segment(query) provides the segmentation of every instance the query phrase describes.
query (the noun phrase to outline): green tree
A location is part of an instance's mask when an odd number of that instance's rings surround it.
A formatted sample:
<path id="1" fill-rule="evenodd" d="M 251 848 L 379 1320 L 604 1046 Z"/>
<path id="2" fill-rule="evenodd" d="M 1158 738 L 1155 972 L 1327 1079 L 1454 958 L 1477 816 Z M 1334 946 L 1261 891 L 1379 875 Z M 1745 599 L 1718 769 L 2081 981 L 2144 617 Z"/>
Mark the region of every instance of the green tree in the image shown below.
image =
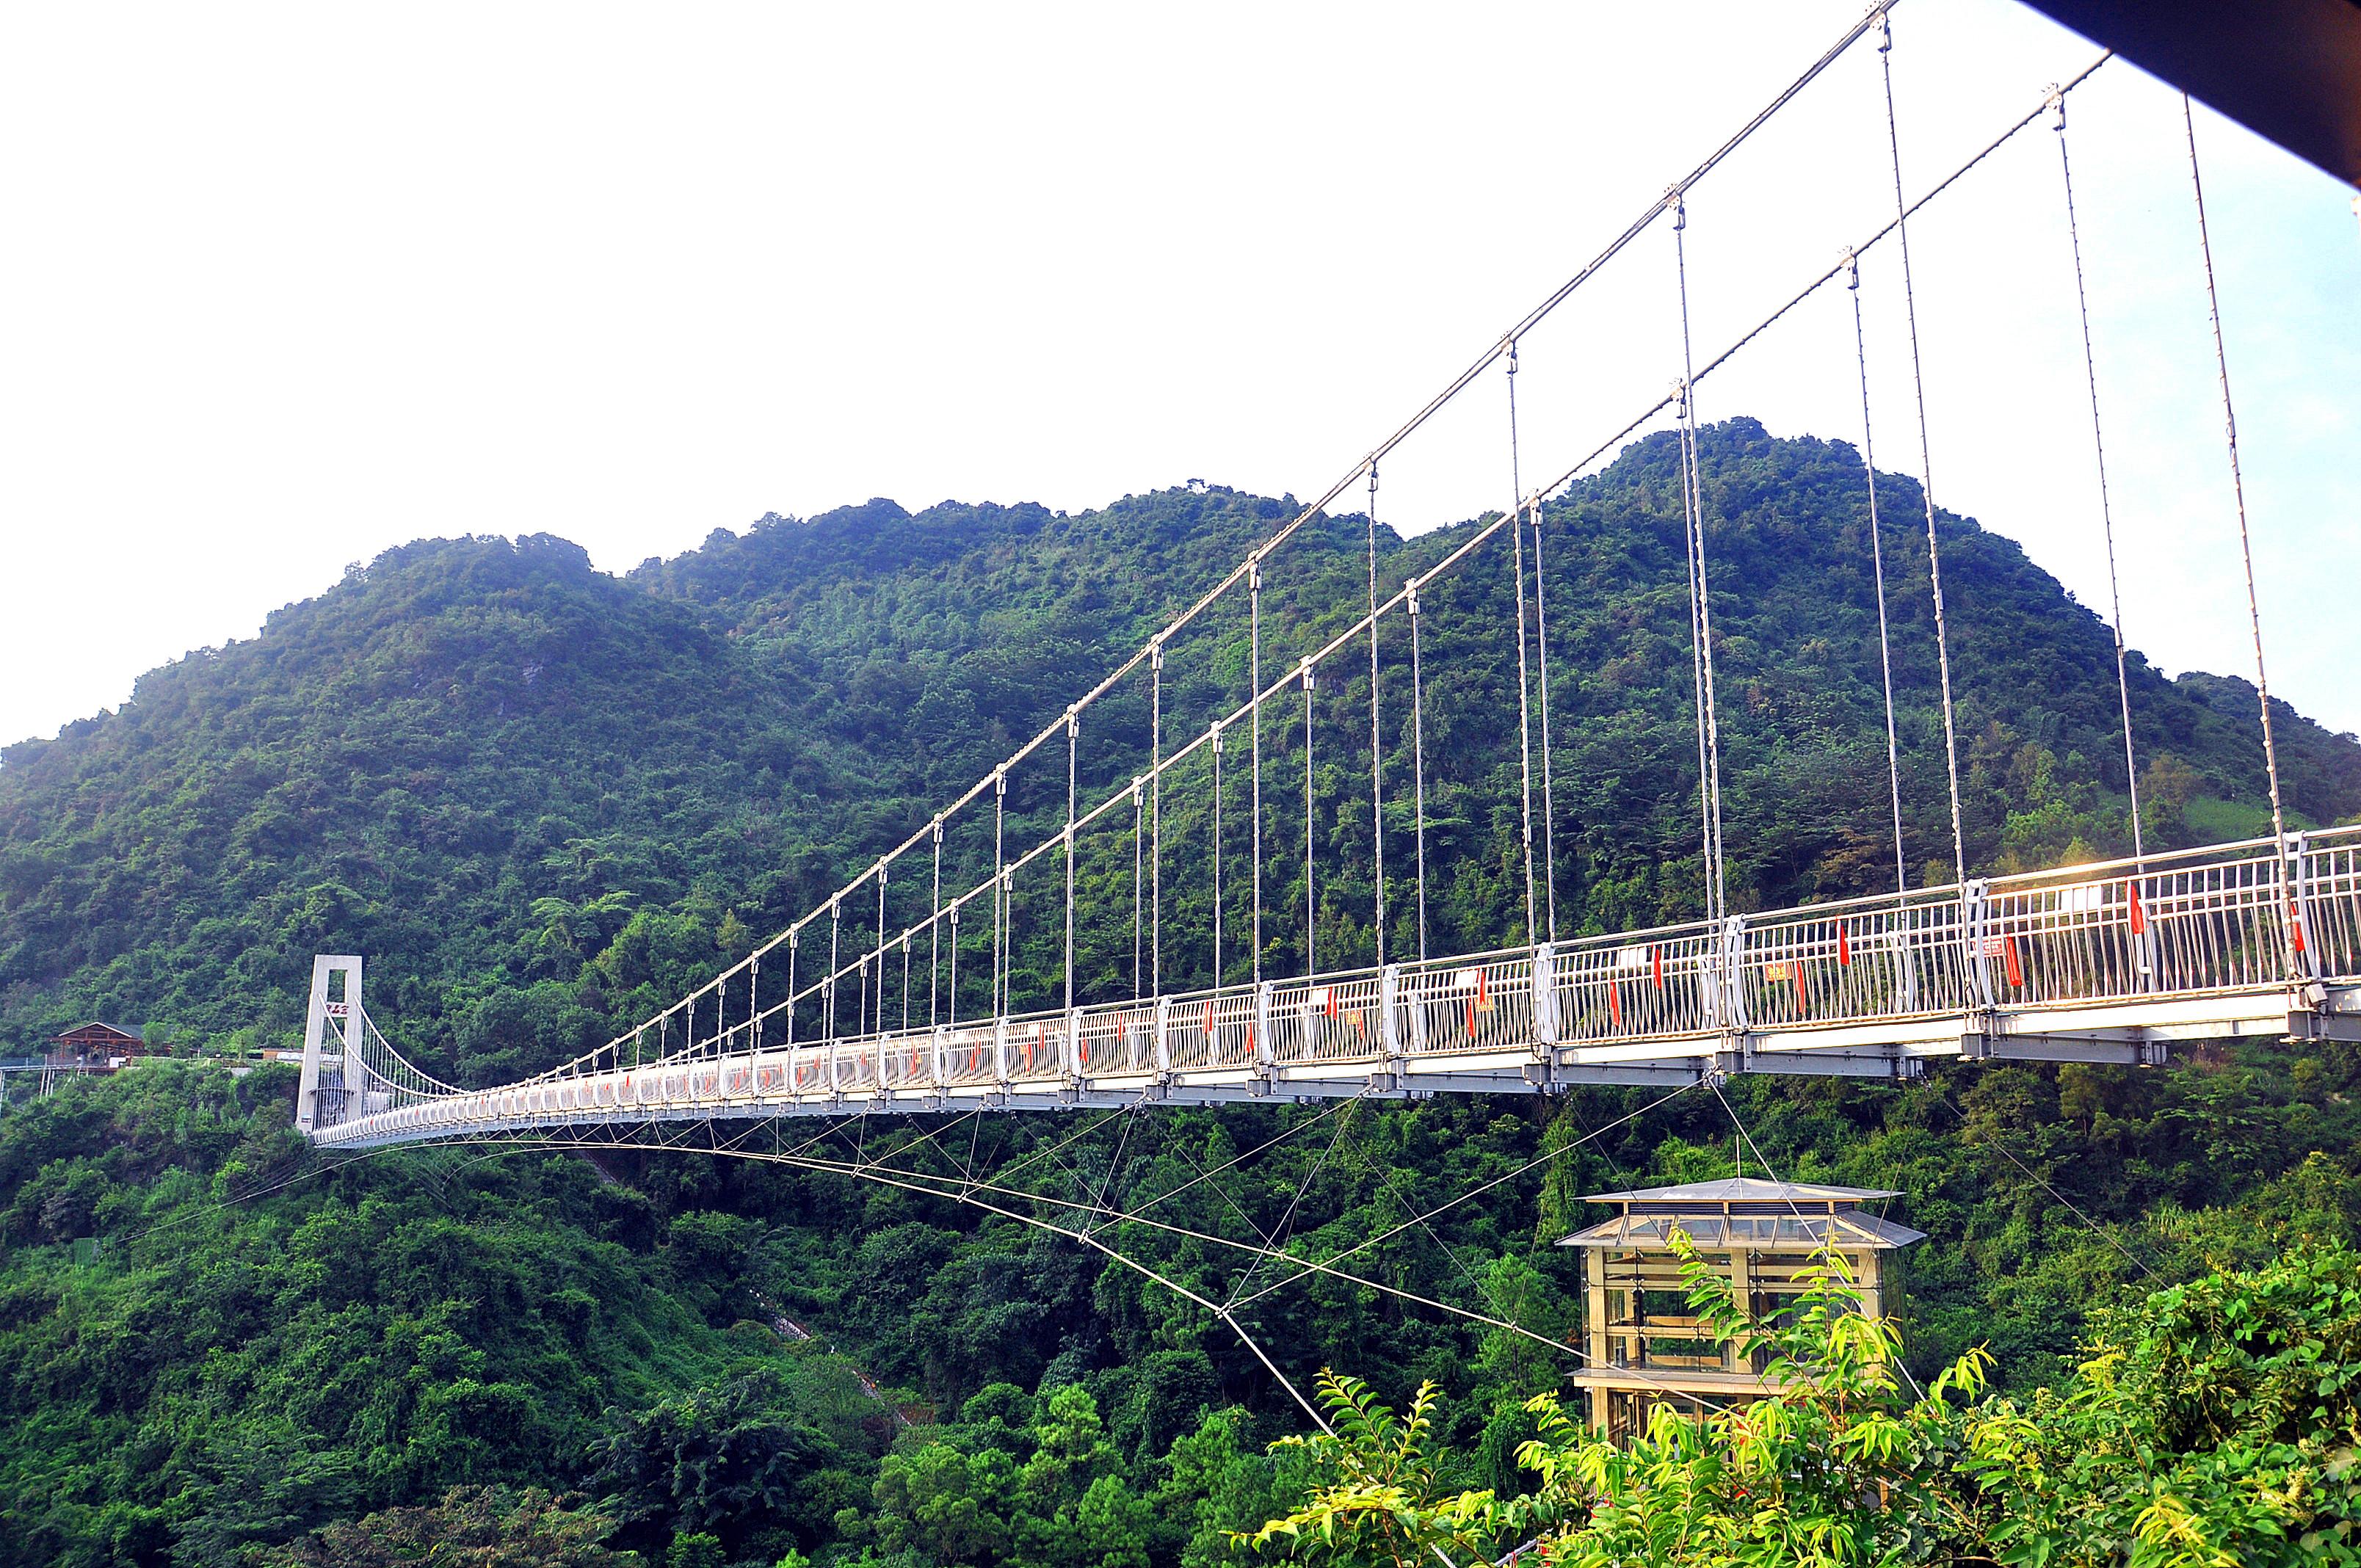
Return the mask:
<path id="1" fill-rule="evenodd" d="M 459 1568 L 634 1568 L 640 1559 L 601 1545 L 615 1521 L 579 1500 L 557 1497 L 542 1489 L 454 1488 L 432 1505 L 380 1510 L 352 1521 L 333 1524 L 284 1546 L 265 1550 L 247 1560 L 257 1568 L 410 1568 L 423 1562 Z"/>

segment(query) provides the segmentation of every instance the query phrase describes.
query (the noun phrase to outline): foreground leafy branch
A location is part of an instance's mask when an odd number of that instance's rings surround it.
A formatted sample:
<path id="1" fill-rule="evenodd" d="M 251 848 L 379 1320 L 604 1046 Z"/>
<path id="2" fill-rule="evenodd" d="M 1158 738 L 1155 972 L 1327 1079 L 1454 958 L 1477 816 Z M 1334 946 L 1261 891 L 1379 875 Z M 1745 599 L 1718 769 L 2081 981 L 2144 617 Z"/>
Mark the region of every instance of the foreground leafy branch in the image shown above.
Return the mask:
<path id="1" fill-rule="evenodd" d="M 1456 1460 L 1433 1441 L 1440 1400 L 1430 1384 L 1399 1418 L 1356 1379 L 1323 1374 L 1321 1390 L 1335 1435 L 1284 1440 L 1316 1453 L 1318 1480 L 1297 1509 L 1236 1539 L 1258 1551 L 1325 1564 L 1462 1565 L 1490 1561 L 1526 1537 L 1552 1568 L 1851 1568 L 1855 1565 L 1982 1562 L 2040 1568 L 2238 1568 L 2246 1564 L 2361 1563 L 2361 1256 L 2341 1247 L 2302 1248 L 2262 1270 L 2219 1274 L 2155 1293 L 2140 1309 L 2108 1318 L 2068 1385 L 2019 1401 L 1991 1392 L 1992 1357 L 1973 1349 L 1917 1390 L 1897 1376 L 1903 1343 L 1894 1324 L 1867 1317 L 1839 1260 L 1824 1257 L 1804 1275 L 1798 1301 L 1763 1324 L 1748 1321 L 1723 1277 L 1683 1242 L 1686 1287 L 1704 1336 L 1764 1360 L 1773 1394 L 1755 1402 L 1689 1415 L 1663 1404 L 1621 1444 L 1569 1417 L 1554 1392 L 1524 1404 L 1540 1430 L 1518 1453 L 1537 1485 L 1515 1498 L 1455 1486 Z"/>

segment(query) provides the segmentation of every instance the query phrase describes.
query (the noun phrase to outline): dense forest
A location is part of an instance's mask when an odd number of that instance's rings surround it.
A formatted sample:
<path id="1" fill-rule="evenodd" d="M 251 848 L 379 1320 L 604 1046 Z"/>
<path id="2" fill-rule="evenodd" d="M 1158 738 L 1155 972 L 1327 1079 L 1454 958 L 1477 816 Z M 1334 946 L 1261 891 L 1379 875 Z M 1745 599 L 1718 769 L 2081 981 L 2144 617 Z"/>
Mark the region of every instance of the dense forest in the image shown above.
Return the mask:
<path id="1" fill-rule="evenodd" d="M 1228 1535 L 1333 1500 L 1348 1452 L 1272 1442 L 1309 1422 L 1223 1316 L 1070 1239 L 954 1201 L 762 1157 L 771 1133 L 734 1153 L 412 1150 L 328 1169 L 289 1132 L 286 1069 L 232 1077 L 209 1053 L 291 1038 L 313 951 L 367 953 L 372 1014 L 414 1060 L 464 1082 L 526 1071 L 609 1037 L 807 908 L 1033 733 L 1295 509 L 1218 488 L 1134 497 L 1095 512 L 876 502 L 806 521 L 775 518 L 615 579 L 556 538 L 440 540 L 394 550 L 241 641 L 149 674 L 122 708 L 0 752 L 0 1043 L 18 1050 L 85 1016 L 143 1024 L 181 1057 L 0 1113 L 0 1372 L 16 1420 L 0 1430 L 0 1563 L 190 1563 L 452 1562 L 1191 1568 L 1260 1550 Z M 1960 1068 L 1907 1086 L 1752 1080 L 1673 1098 L 1604 1089 L 1543 1098 L 910 1123 L 776 1133 L 834 1160 L 956 1160 L 1053 1206 L 1084 1201 L 1171 1223 L 1112 1231 L 1134 1261 L 1221 1305 L 1299 1389 L 1330 1366 L 1400 1407 L 1423 1381 L 1440 1389 L 1421 1496 L 1487 1489 L 1527 1509 L 1482 1516 L 1485 1551 L 1547 1529 L 1534 1471 L 1564 1361 L 1533 1341 L 1331 1277 L 1289 1275 L 1200 1238 L 1258 1234 L 1399 1289 L 1565 1338 L 1579 1313 L 1561 1236 L 1593 1190 L 1727 1173 L 1741 1122 L 1780 1173 L 1896 1190 L 1893 1213 L 1929 1234 L 1905 1259 L 1905 1363 L 1925 1380 L 1983 1345 L 2002 1398 L 2113 1409 L 2079 1380 L 2093 1337 L 2118 1333 L 2138 1366 L 2191 1353 L 2185 1299 L 2223 1319 L 2293 1292 L 2342 1300 L 2360 1207 L 2354 1047 L 2254 1042 L 2192 1051 L 2168 1069 Z M 1733 905 L 1752 908 L 1884 886 L 1893 866 L 1867 510 L 1857 454 L 1732 421 L 1704 442 Z M 1555 917 L 1565 930 L 1691 916 L 1702 890 L 1675 448 L 1648 440 L 1547 514 Z M 2004 538 L 1942 519 L 1970 871 L 2028 869 L 2127 849 L 2130 830 L 2108 630 Z M 1514 577 L 1498 547 L 1428 589 L 1425 741 L 1436 946 L 1517 941 Z M 2166 675 L 2135 655 L 2131 697 L 2150 843 L 2235 837 L 2265 820 L 2254 688 L 2233 676 Z M 1909 479 L 1880 476 L 1913 879 L 1952 870 L 1924 546 Z M 1372 949 L 1368 806 L 1367 647 L 1318 692 L 1322 957 Z M 1272 558 L 1263 601 L 1266 680 L 1366 607 L 1365 520 L 1323 518 Z M 1165 735 L 1193 735 L 1247 692 L 1245 610 L 1228 600 L 1167 652 Z M 1170 802 L 1170 980 L 1208 975 L 1205 799 L 1180 776 Z M 2279 707 L 2280 760 L 2300 823 L 2361 814 L 2361 747 Z M 1086 989 L 1130 984 L 1129 838 L 1084 849 Z M 1145 686 L 1094 708 L 1082 756 L 1087 788 L 1120 788 L 1151 746 Z M 1406 832 L 1408 648 L 1381 642 L 1390 840 Z M 1269 905 L 1301 909 L 1301 796 L 1273 789 Z M 1063 757 L 1011 783 L 1016 834 L 1063 819 Z M 1448 554 L 1474 523 L 1378 543 L 1386 590 Z M 1018 1001 L 1047 992 L 1055 956 L 1042 919 L 1019 928 Z M 1302 778 L 1301 709 L 1265 738 L 1273 779 Z M 1265 959 L 1284 973 L 1306 937 L 1299 916 L 1270 921 Z M 973 822 L 947 839 L 952 876 L 990 862 Z M 1389 941 L 1411 903 L 1389 858 Z M 2328 1308 L 2325 1364 L 2358 1359 Z"/>

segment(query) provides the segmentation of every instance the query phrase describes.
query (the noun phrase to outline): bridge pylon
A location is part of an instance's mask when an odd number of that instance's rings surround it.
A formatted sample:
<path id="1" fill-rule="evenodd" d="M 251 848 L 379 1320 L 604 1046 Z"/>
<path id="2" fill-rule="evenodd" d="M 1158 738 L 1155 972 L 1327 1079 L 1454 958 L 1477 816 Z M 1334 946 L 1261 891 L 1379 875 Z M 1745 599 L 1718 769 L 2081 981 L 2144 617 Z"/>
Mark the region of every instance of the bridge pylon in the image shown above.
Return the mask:
<path id="1" fill-rule="evenodd" d="M 346 1120 L 349 1098 L 346 1062 L 351 1058 L 352 1020 L 360 1014 L 365 959 L 358 955 L 317 955 L 313 960 L 295 1115 L 296 1129 L 309 1135 Z"/>

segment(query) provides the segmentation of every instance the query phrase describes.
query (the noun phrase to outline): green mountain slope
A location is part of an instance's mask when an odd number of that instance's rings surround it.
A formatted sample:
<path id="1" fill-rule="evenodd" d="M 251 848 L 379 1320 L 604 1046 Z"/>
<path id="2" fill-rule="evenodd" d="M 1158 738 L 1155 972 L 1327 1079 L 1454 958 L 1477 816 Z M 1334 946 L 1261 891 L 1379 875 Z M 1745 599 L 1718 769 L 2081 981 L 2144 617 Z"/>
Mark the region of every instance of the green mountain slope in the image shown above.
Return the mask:
<path id="1" fill-rule="evenodd" d="M 796 1550 L 828 1568 L 1213 1568 L 1223 1537 L 1293 1503 L 1296 1476 L 1261 1443 L 1301 1421 L 1257 1359 L 1213 1315 L 1072 1244 L 940 1200 L 747 1159 L 399 1150 L 332 1173 L 303 1163 L 286 1129 L 288 1079 L 168 1064 L 0 1115 L 0 1564 L 370 1562 L 467 1531 L 651 1559 L 768 1564 Z M 1134 497 L 1091 513 L 884 503 L 757 527 L 614 579 L 557 539 L 440 541 L 393 551 L 244 642 L 151 673 L 125 708 L 0 754 L 0 1042 L 23 1044 L 81 1014 L 166 1025 L 192 1042 L 291 1036 L 313 951 L 364 951 L 377 1017 L 429 1068 L 478 1080 L 567 1054 L 678 994 L 908 833 L 1290 514 L 1293 504 L 1219 490 Z M 2062 1378 L 2094 1310 L 2158 1282 L 2357 1234 L 2361 1050 L 2255 1043 L 2194 1053 L 2167 1071 L 1965 1067 L 1910 1086 L 1750 1080 L 1656 1103 L 1639 1091 L 1322 1111 L 1279 1108 L 840 1129 L 819 1155 L 976 1163 L 1055 1206 L 1091 1194 L 1181 1228 L 1115 1231 L 1127 1255 L 1218 1302 L 1276 1282 L 1202 1235 L 1286 1234 L 1316 1257 L 1379 1239 L 1355 1264 L 1393 1288 L 1564 1335 L 1577 1311 L 1560 1235 L 1589 1190 L 1726 1173 L 1736 1115 L 1781 1174 L 1899 1190 L 1894 1214 L 1930 1234 L 1908 1256 L 1903 1316 L 1921 1370 L 1988 1342 L 2013 1387 Z M 1891 874 L 1883 729 L 1861 470 L 1848 447 L 1770 438 L 1742 420 L 1707 432 L 1705 456 L 1734 902 L 1741 908 L 1878 887 Z M 1556 916 L 1565 929 L 1690 915 L 1700 892 L 1677 477 L 1669 444 L 1649 441 L 1566 498 L 1546 528 Z M 2014 544 L 1944 520 L 1970 866 L 1996 871 L 2128 847 L 2111 639 Z M 1514 609 L 1505 548 L 1428 590 L 1424 655 L 1433 944 L 1496 944 L 1518 936 Z M 1532 1342 L 1335 1279 L 1310 1278 L 1257 1299 L 1239 1319 L 1296 1382 L 1333 1365 L 1401 1395 L 1422 1376 L 1446 1385 L 1469 1485 L 1512 1485 L 1522 1397 L 1554 1385 L 1560 1361 Z M 2165 677 L 2139 662 L 2132 696 L 2156 840 L 2253 829 L 2263 813 L 2253 688 L 2230 676 Z M 1372 948 L 1366 652 L 1356 648 L 1315 693 L 1319 938 L 1323 962 Z M 1881 476 L 1913 874 L 1942 874 L 1950 835 L 1916 489 Z M 1271 564 L 1263 620 L 1265 679 L 1357 616 L 1367 595 L 1361 519 L 1323 520 Z M 1266 715 L 1270 961 L 1301 961 L 1301 696 Z M 1247 627 L 1235 604 L 1173 645 L 1164 693 L 1167 738 L 1196 734 L 1246 693 Z M 1202 776 L 1181 773 L 1168 800 L 1168 976 L 1206 974 Z M 1392 950 L 1411 939 L 1407 646 L 1381 641 Z M 1128 821 L 1085 851 L 1084 990 L 1129 985 Z M 2361 812 L 2361 747 L 2279 710 L 2290 806 L 2312 823 Z M 1143 684 L 1093 711 L 1080 757 L 1086 786 L 1120 788 L 1148 752 Z M 1038 886 L 1020 889 L 1018 1004 L 1049 993 L 1060 950 Z M 1012 842 L 1064 818 L 1062 755 L 1014 778 Z M 1379 545 L 1387 590 L 1464 542 L 1471 524 Z M 950 882 L 990 863 L 974 821 L 950 833 Z M 903 1430 L 855 1382 L 855 1363 L 917 1423 Z M 782 1342 L 782 1313 L 848 1354 Z M 1476 1192 L 1422 1227 L 1404 1216 Z"/>
<path id="2" fill-rule="evenodd" d="M 84 1014 L 283 1038 L 314 949 L 367 952 L 378 1012 L 412 1050 L 451 1071 L 539 1062 L 581 1047 L 807 906 L 1038 729 L 1293 510 L 1220 489 L 1132 497 L 1090 514 L 943 505 L 914 517 L 882 500 L 803 522 L 775 519 L 615 580 L 556 539 L 434 541 L 390 552 L 317 598 L 276 613 L 260 636 L 151 672 L 121 709 L 0 752 L 0 1034 L 24 1041 Z M 1734 902 L 1741 908 L 1881 886 L 1891 860 L 1863 485 L 1849 447 L 1773 440 L 1741 420 L 1708 432 L 1704 449 Z M 1546 542 L 1555 883 L 1562 927 L 1609 927 L 1687 915 L 1700 897 L 1676 473 L 1667 441 L 1642 442 L 1552 511 Z M 2108 635 L 2009 541 L 1949 518 L 1945 548 L 1970 863 L 1991 871 L 2129 847 Z M 1496 545 L 1429 591 L 1425 659 L 1434 944 L 1493 944 L 1521 921 L 1521 876 L 1513 870 L 1514 661 L 1507 551 Z M 2161 840 L 2255 827 L 2263 775 L 2250 687 L 2230 676 L 2167 680 L 2136 658 L 2133 710 Z M 1913 876 L 1948 873 L 1949 838 L 1924 562 L 1911 481 L 1881 478 Z M 1348 657 L 1317 697 L 1323 942 L 1337 957 L 1367 947 L 1370 889 L 1364 668 Z M 1319 523 L 1272 561 L 1265 598 L 1264 679 L 1360 611 L 1362 527 L 1342 518 Z M 1244 609 L 1228 601 L 1170 650 L 1164 731 L 1190 737 L 1246 694 Z M 2361 811 L 2361 749 L 2282 708 L 2279 727 L 2290 806 L 2312 822 Z M 1301 713 L 1266 715 L 1269 906 L 1301 907 Z M 1205 786 L 1179 775 L 1170 800 L 1173 974 L 1203 974 Z M 1408 652 L 1396 620 L 1383 645 L 1396 951 L 1410 940 Z M 1148 752 L 1145 685 L 1095 709 L 1082 756 L 1086 787 L 1120 787 Z M 1062 813 L 1062 758 L 1012 779 L 1013 843 Z M 1093 983 L 1129 982 L 1128 898 L 1115 897 L 1088 943 Z M 1380 533 L 1386 589 L 1454 549 L 1468 524 L 1405 543 Z M 950 833 L 951 882 L 989 866 L 984 824 L 972 817 Z M 1086 848 L 1086 872 L 1127 876 L 1128 839 Z M 1273 962 L 1300 951 L 1300 923 L 1272 918 Z"/>

